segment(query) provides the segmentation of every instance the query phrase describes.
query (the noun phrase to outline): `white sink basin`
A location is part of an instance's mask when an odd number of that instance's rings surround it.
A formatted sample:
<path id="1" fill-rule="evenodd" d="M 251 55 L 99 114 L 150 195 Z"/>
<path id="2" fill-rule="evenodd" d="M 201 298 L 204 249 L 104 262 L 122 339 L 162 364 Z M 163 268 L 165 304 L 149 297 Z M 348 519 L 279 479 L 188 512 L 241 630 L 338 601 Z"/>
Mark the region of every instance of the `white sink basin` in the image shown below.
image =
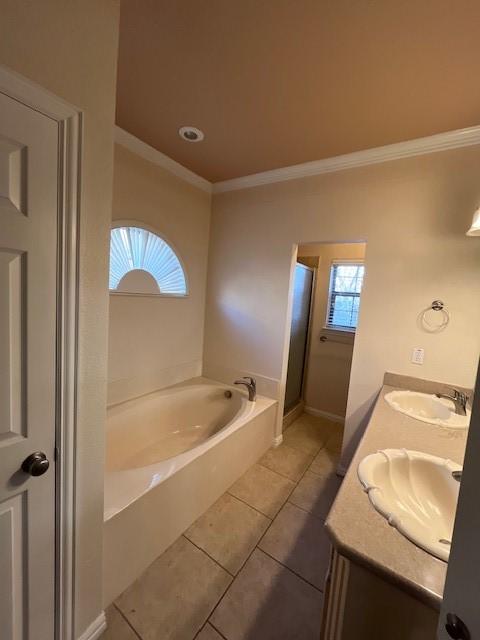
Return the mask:
<path id="1" fill-rule="evenodd" d="M 447 399 L 442 398 L 438 398 L 434 395 L 427 394 L 405 390 L 396 390 L 390 392 L 385 395 L 385 399 L 392 408 L 398 411 L 421 421 L 446 427 L 458 429 L 468 428 L 470 420 L 470 410 L 467 409 L 467 416 L 462 416 L 455 413 L 455 406 L 453 402 Z"/>
<path id="2" fill-rule="evenodd" d="M 452 472 L 462 470 L 459 465 L 449 460 L 414 451 L 399 449 L 387 449 L 368 456 L 361 461 L 358 468 L 358 476 L 374 507 L 393 526 L 409 540 L 429 553 L 448 562 L 460 482 L 453 478 Z"/>

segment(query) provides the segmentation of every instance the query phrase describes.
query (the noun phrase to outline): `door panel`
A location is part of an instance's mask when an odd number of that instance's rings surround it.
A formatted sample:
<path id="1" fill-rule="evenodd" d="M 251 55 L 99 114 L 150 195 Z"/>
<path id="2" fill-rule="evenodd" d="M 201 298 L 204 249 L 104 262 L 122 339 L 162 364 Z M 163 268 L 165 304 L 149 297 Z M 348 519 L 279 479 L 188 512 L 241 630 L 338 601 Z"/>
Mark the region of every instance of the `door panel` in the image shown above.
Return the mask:
<path id="1" fill-rule="evenodd" d="M 292 312 L 290 343 L 286 387 L 284 413 L 286 413 L 296 405 L 301 400 L 303 383 L 305 360 L 307 344 L 313 279 L 313 271 L 301 264 L 297 264 L 295 270 Z"/>
<path id="2" fill-rule="evenodd" d="M 0 619 L 2 640 L 52 640 L 54 636 L 55 566 L 55 469 L 54 460 L 56 405 L 56 352 L 58 137 L 58 124 L 51 119 L 0 93 Z M 21 470 L 22 461 L 34 451 L 44 451 L 51 464 L 44 476 L 32 477 Z"/>
<path id="3" fill-rule="evenodd" d="M 26 214 L 26 203 L 27 187 L 26 183 L 27 175 L 27 147 L 20 143 L 2 137 L 0 140 L 0 206 L 5 210 L 11 210 Z"/>
<path id="4" fill-rule="evenodd" d="M 25 427 L 23 419 L 22 401 L 24 390 L 24 384 L 22 374 L 22 345 L 25 341 L 22 328 L 22 280 L 24 276 L 25 264 L 21 253 L 4 250 L 0 250 L 0 441 L 10 435 L 25 435 Z"/>
<path id="5" fill-rule="evenodd" d="M 24 494 L 19 494 L 3 502 L 0 506 L 0 590 L 2 596 L 0 600 L 0 619 L 2 623 L 2 635 L 4 632 L 6 638 L 23 639 L 23 619 L 25 615 L 25 603 L 23 595 L 24 587 L 24 550 L 23 532 L 25 527 L 24 516 Z"/>

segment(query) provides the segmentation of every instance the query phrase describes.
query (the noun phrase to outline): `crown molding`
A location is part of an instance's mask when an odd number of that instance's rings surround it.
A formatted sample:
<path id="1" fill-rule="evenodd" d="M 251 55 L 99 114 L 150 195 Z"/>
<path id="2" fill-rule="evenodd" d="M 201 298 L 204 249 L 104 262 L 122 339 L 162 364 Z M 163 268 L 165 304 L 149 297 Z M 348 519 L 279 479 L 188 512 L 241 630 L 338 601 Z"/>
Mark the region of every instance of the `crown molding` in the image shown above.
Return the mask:
<path id="1" fill-rule="evenodd" d="M 480 144 L 480 125 L 468 128 L 461 129 L 383 146 L 324 159 L 281 168 L 214 183 L 213 190 L 214 194 L 296 179 L 338 171 L 410 157 Z"/>
<path id="2" fill-rule="evenodd" d="M 179 163 L 149 145 L 118 126 L 115 126 L 115 142 L 125 147 L 150 162 L 159 166 L 196 187 L 208 193 L 212 193 L 212 184 L 207 180 L 196 174 Z"/>
<path id="3" fill-rule="evenodd" d="M 206 192 L 215 194 L 328 173 L 410 157 L 480 144 L 480 126 L 476 126 L 452 131 L 369 149 L 310 162 L 289 166 L 214 183 L 210 182 L 121 128 L 115 125 L 115 142 Z"/>

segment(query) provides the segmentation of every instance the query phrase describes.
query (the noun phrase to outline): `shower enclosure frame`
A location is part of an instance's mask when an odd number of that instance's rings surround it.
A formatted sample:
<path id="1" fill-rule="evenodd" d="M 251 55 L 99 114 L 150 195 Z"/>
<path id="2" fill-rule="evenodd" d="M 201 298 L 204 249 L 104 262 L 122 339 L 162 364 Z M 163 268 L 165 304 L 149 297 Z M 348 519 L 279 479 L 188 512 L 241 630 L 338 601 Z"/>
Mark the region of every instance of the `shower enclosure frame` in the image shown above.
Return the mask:
<path id="1" fill-rule="evenodd" d="M 304 401 L 303 396 L 305 389 L 305 383 L 308 373 L 308 364 L 311 341 L 312 324 L 317 276 L 317 268 L 308 266 L 298 262 L 298 250 L 299 244 L 296 244 L 293 249 L 292 258 L 289 291 L 289 301 L 288 305 L 284 355 L 284 370 L 282 376 L 282 391 L 281 406 L 279 409 L 279 419 L 283 427 L 284 418 L 299 409 L 302 405 Z M 284 413 L 288 366 L 290 351 L 290 344 L 292 324 L 295 275 L 295 271 L 298 263 L 304 268 L 312 272 L 312 279 L 307 326 L 307 332 L 304 357 L 302 372 L 302 378 L 299 402 L 294 406 L 285 414 Z"/>

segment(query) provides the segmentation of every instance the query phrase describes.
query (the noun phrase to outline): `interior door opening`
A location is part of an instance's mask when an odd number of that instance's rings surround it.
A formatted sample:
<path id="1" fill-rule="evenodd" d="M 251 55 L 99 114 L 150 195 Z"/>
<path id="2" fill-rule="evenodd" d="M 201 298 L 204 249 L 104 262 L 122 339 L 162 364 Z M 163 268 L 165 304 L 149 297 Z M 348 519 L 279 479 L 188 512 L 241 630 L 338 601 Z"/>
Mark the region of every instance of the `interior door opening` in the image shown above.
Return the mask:
<path id="1" fill-rule="evenodd" d="M 351 365 L 360 309 L 360 301 L 365 272 L 364 264 L 366 243 L 299 243 L 291 291 L 292 309 L 284 410 L 284 428 L 303 412 L 327 418 L 340 423 L 345 421 Z"/>

